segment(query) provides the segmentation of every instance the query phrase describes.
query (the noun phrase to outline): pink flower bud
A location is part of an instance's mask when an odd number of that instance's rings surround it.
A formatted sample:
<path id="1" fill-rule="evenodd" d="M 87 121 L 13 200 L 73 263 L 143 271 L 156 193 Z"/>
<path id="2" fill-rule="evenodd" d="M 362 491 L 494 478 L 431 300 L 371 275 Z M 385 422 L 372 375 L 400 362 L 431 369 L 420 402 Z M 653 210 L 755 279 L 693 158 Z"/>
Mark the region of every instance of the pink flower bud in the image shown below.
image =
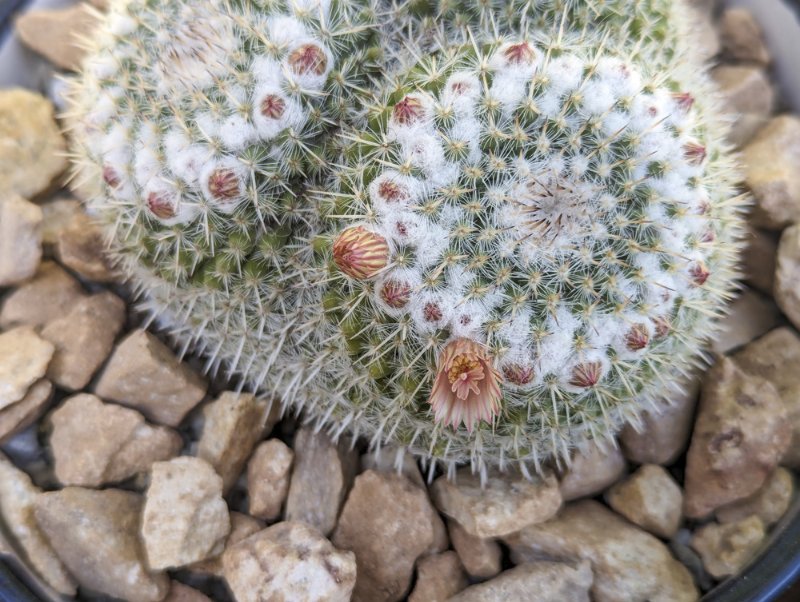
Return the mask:
<path id="1" fill-rule="evenodd" d="M 396 309 L 400 309 L 406 306 L 410 300 L 411 292 L 411 287 L 406 283 L 395 280 L 389 279 L 382 286 L 380 292 L 381 299 L 390 307 Z"/>
<path id="2" fill-rule="evenodd" d="M 270 119 L 279 119 L 284 114 L 286 103 L 282 98 L 274 94 L 265 95 L 260 104 L 260 111 L 263 116 Z"/>
<path id="3" fill-rule="evenodd" d="M 334 240 L 333 251 L 333 259 L 338 268 L 344 273 L 352 278 L 360 280 L 372 278 L 388 264 L 389 250 L 386 240 L 381 236 L 368 230 L 363 227 L 359 226 L 346 229 Z"/>
<path id="4" fill-rule="evenodd" d="M 628 332 L 625 336 L 625 343 L 627 348 L 632 351 L 638 351 L 645 348 L 649 342 L 649 334 L 645 325 L 643 324 L 635 324 Z"/>
<path id="5" fill-rule="evenodd" d="M 705 146 L 696 142 L 690 142 L 683 146 L 684 156 L 689 163 L 693 165 L 700 165 L 705 161 L 707 152 Z"/>
<path id="6" fill-rule="evenodd" d="M 405 125 L 409 125 L 414 123 L 423 117 L 424 113 L 424 107 L 419 99 L 412 96 L 406 96 L 394 106 L 393 111 L 394 119 L 400 124 Z"/>
<path id="7" fill-rule="evenodd" d="M 324 51 L 318 45 L 311 43 L 307 43 L 300 46 L 291 52 L 288 58 L 288 62 L 293 71 L 299 74 L 311 74 L 320 75 L 324 74 L 327 66 L 328 59 Z"/>
<path id="8" fill-rule="evenodd" d="M 588 388 L 593 387 L 598 383 L 602 376 L 602 364 L 599 362 L 589 362 L 577 365 L 573 370 L 572 377 L 569 383 L 575 387 Z"/>
<path id="9" fill-rule="evenodd" d="M 528 384 L 533 380 L 534 374 L 533 368 L 530 366 L 524 366 L 515 363 L 503 366 L 503 374 L 506 380 L 511 383 L 519 386 Z"/>

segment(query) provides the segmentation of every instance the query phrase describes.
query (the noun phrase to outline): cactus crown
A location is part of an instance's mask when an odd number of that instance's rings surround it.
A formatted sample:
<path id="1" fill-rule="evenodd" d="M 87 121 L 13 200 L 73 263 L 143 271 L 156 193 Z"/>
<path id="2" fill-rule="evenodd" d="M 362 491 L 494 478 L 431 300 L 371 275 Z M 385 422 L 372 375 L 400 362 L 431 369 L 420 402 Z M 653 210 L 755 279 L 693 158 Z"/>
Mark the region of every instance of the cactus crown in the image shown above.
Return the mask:
<path id="1" fill-rule="evenodd" d="M 132 0 L 115 8 L 82 77 L 71 88 L 80 176 L 100 185 L 90 204 L 107 224 L 113 251 L 143 296 L 143 303 L 182 343 L 208 355 L 211 370 L 223 365 L 247 387 L 273 395 L 334 433 L 366 434 L 374 445 L 391 442 L 450 468 L 468 459 L 479 469 L 512 461 L 537 468 L 549 456 L 565 457 L 582 440 L 606 437 L 668 391 L 696 359 L 732 289 L 742 200 L 734 195 L 732 172 L 703 76 L 680 66 L 686 43 L 664 44 L 681 38 L 680 11 L 664 0 L 594 2 L 545 0 L 513 3 L 515 11 L 478 3 L 368 5 L 360 2 L 181 2 Z M 447 28 L 433 26 L 435 14 L 459 14 Z"/>

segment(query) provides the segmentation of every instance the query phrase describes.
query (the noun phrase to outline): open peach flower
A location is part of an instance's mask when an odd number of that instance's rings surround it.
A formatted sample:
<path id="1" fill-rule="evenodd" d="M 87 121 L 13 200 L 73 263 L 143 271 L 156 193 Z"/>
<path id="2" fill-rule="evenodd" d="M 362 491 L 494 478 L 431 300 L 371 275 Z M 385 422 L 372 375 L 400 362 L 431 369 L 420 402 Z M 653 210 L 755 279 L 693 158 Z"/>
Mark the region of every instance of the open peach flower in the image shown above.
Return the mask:
<path id="1" fill-rule="evenodd" d="M 429 400 L 434 412 L 435 422 L 448 424 L 456 429 L 462 421 L 470 432 L 480 420 L 490 422 L 500 411 L 501 392 L 500 388 L 501 376 L 493 367 L 486 348 L 477 342 L 461 337 L 451 342 L 446 346 L 439 359 L 437 374 Z"/>

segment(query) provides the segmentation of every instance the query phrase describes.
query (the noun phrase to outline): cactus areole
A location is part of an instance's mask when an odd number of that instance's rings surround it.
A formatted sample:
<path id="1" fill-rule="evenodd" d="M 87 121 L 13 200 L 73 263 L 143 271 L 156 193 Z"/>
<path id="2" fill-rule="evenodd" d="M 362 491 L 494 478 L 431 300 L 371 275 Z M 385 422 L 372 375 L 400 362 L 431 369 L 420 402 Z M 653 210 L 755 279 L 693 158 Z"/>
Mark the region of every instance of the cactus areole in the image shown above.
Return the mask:
<path id="1" fill-rule="evenodd" d="M 429 17 L 440 9 L 417 2 L 414 10 L 368 0 L 228 1 L 115 0 L 82 70 L 68 90 L 75 159 L 75 184 L 106 229 L 112 254 L 127 274 L 144 307 L 180 346 L 207 357 L 209 371 L 221 370 L 332 432 L 366 437 L 373 446 L 397 445 L 449 470 L 466 461 L 476 469 L 517 464 L 527 472 L 589 440 L 605 439 L 678 390 L 685 375 L 697 364 L 734 289 L 744 207 L 711 87 L 693 55 L 686 11 L 681 2 L 613 0 L 535 1 L 532 16 L 465 0 L 446 7 L 459 17 L 438 25 Z"/>

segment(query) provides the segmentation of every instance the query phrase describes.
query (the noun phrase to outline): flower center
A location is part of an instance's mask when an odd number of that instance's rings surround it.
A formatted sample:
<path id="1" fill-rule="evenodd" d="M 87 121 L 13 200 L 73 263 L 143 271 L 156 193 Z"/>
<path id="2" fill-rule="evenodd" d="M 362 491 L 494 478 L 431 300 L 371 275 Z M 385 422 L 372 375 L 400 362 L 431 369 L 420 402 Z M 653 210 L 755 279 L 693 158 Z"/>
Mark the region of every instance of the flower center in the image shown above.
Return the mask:
<path id="1" fill-rule="evenodd" d="M 448 378 L 451 384 L 458 380 L 465 381 L 469 379 L 472 371 L 478 369 L 482 375 L 482 371 L 480 368 L 480 363 L 474 358 L 468 355 L 459 355 L 454 358 L 451 366 L 448 372 Z"/>

